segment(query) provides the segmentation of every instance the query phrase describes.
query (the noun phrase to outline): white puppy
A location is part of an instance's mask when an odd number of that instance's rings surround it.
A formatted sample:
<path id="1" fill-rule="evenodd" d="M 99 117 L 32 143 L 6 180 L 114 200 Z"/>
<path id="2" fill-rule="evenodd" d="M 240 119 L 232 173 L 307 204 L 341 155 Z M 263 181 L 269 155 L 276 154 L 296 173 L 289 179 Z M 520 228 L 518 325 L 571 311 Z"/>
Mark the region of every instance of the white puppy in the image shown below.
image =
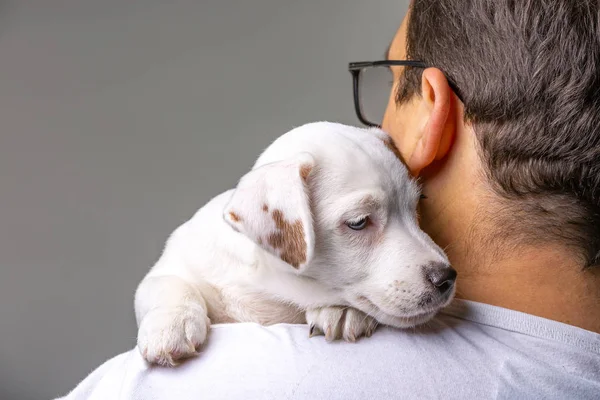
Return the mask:
<path id="1" fill-rule="evenodd" d="M 371 333 L 378 323 L 399 327 L 411 327 L 428 320 L 453 297 L 456 274 L 443 251 L 418 227 L 417 206 L 420 195 L 419 188 L 399 159 L 390 139 L 379 129 L 361 129 L 333 123 L 312 123 L 292 130 L 275 141 L 260 157 L 252 170 L 241 179 L 236 189 L 217 196 L 197 212 L 193 218 L 175 230 L 158 261 L 138 287 L 135 300 L 139 349 L 148 362 L 174 366 L 178 360 L 194 355 L 205 340 L 211 323 L 252 321 L 264 324 L 309 322 L 311 333 L 325 333 L 327 340 L 342 338 L 349 341 Z"/>

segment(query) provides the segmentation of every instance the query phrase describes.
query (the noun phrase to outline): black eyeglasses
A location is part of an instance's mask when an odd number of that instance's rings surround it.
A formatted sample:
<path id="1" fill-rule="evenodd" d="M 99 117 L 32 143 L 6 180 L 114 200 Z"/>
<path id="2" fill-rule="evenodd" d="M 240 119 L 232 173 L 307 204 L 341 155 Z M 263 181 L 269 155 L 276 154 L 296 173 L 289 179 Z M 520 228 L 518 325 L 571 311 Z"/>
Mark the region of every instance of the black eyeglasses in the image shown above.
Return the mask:
<path id="1" fill-rule="evenodd" d="M 393 74 L 390 68 L 392 66 L 400 66 L 424 69 L 430 67 L 422 61 L 408 60 L 380 60 L 382 61 L 358 62 L 350 62 L 348 68 L 353 77 L 353 86 L 354 106 L 358 119 L 365 125 L 379 127 L 384 115 L 388 102 L 393 83 Z M 459 90 L 452 80 L 446 77 L 450 87 L 459 99 L 463 101 Z"/>
<path id="2" fill-rule="evenodd" d="M 389 100 L 390 93 L 393 83 L 393 74 L 390 68 L 392 66 L 400 66 L 418 68 L 427 68 L 426 64 L 420 61 L 408 60 L 380 60 L 382 61 L 359 62 L 350 62 L 348 68 L 353 78 L 353 88 L 354 106 L 356 114 L 360 122 L 368 126 L 380 126 L 384 114 Z"/>

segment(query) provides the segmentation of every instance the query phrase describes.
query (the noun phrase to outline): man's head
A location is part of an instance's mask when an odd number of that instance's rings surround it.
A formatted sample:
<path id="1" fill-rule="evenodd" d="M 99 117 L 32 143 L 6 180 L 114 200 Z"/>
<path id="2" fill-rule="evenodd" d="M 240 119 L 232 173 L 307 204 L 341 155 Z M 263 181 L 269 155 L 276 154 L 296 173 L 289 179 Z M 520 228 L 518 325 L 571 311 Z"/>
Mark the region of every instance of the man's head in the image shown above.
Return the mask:
<path id="1" fill-rule="evenodd" d="M 394 67 L 395 83 L 382 126 L 393 138 L 413 174 L 421 176 L 427 200 L 423 201 L 423 227 L 440 244 L 449 246 L 451 260 L 453 249 L 463 258 L 493 263 L 514 253 L 515 249 L 533 247 L 566 251 L 581 268 L 600 265 L 600 2 L 563 0 L 549 1 L 525 0 L 414 0 L 408 15 L 390 46 L 389 59 L 418 59 L 432 67 L 425 69 Z M 458 89 L 453 94 L 448 80 Z"/>

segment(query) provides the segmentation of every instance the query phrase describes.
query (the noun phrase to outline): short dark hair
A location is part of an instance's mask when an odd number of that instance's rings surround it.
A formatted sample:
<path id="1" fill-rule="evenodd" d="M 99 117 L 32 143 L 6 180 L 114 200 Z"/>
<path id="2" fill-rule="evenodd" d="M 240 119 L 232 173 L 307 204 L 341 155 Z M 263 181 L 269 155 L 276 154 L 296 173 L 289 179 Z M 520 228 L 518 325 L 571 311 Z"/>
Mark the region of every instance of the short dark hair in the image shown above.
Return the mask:
<path id="1" fill-rule="evenodd" d="M 501 219 L 501 227 L 515 229 L 518 240 L 556 242 L 572 246 L 581 257 L 585 267 L 600 265 L 600 0 L 414 0 L 408 17 L 407 38 L 407 58 L 419 60 L 441 69 L 456 86 L 464 103 L 465 120 L 473 125 L 487 178 L 503 205 L 509 210 Z M 420 93 L 421 69 L 406 68 L 396 99 L 401 103 Z"/>

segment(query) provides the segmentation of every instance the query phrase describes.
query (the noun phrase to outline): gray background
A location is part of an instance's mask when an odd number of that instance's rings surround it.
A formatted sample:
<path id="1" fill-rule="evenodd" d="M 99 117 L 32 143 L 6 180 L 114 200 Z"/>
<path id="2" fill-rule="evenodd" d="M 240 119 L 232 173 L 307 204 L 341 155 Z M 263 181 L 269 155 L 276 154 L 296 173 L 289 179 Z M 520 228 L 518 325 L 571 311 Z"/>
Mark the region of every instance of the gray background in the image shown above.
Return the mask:
<path id="1" fill-rule="evenodd" d="M 407 1 L 395 0 L 140 0 L 0 1 L 0 399 L 40 399 L 63 395 L 103 361 L 134 346 L 136 331 L 132 304 L 135 287 L 158 256 L 168 234 L 213 196 L 233 186 L 269 142 L 292 127 L 318 119 L 357 124 L 352 108 L 351 79 L 346 67 L 348 61 L 380 58 L 406 10 Z"/>

